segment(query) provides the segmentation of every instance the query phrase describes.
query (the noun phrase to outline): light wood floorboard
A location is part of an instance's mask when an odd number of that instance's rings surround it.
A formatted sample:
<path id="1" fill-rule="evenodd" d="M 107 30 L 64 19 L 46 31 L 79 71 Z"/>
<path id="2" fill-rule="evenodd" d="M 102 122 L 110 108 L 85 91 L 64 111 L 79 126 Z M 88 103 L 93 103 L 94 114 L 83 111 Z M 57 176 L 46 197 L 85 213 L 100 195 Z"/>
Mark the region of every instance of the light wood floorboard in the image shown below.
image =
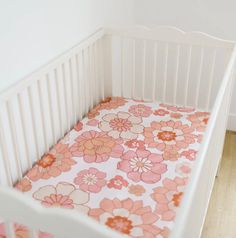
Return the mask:
<path id="1" fill-rule="evenodd" d="M 206 219 L 203 231 L 201 238 L 236 238 L 236 132 L 227 132 L 225 143 L 223 156 L 221 165 L 219 175 L 216 179 L 210 202 Z"/>

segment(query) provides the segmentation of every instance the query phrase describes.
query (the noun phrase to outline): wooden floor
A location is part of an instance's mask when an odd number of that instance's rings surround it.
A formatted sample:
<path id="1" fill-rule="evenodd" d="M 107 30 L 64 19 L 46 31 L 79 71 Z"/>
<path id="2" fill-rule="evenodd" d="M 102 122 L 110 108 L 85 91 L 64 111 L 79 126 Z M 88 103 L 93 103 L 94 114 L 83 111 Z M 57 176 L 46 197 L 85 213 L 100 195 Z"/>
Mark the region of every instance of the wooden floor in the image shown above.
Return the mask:
<path id="1" fill-rule="evenodd" d="M 226 138 L 223 157 L 220 170 L 219 175 L 216 179 L 213 192 L 212 194 L 207 216 L 201 238 L 236 238 L 236 132 L 227 132 Z"/>

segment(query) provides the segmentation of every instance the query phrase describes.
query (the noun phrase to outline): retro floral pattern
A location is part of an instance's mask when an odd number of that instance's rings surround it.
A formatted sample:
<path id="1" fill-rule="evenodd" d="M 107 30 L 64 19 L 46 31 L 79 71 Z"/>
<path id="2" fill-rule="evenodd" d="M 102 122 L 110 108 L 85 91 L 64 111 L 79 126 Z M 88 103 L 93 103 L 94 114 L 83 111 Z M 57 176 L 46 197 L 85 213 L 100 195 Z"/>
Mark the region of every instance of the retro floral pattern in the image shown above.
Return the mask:
<path id="1" fill-rule="evenodd" d="M 191 144 L 195 143 L 195 139 L 194 128 L 191 127 L 186 124 L 184 124 L 180 121 L 176 121 L 170 120 L 168 121 L 155 121 L 151 122 L 151 126 L 150 127 L 146 127 L 144 131 L 145 141 L 148 146 L 152 148 L 156 148 L 161 151 L 178 151 L 186 148 Z"/>
<path id="2" fill-rule="evenodd" d="M 140 123 L 142 123 L 142 119 L 140 117 L 136 117 L 126 112 L 118 112 L 117 114 L 115 113 L 106 114 L 102 119 L 104 120 L 100 122 L 99 127 L 102 131 L 106 132 L 111 136 L 116 139 L 119 138 L 130 140 L 135 139 L 137 138 L 139 134 L 143 133 L 144 126 Z"/>
<path id="3" fill-rule="evenodd" d="M 103 132 L 91 131 L 87 131 L 89 132 L 85 132 L 80 136 L 76 139 L 76 143 L 70 148 L 70 150 L 73 156 L 82 157 L 85 161 L 89 163 L 96 162 L 103 162 L 107 160 L 111 157 L 119 158 L 122 154 L 123 153 L 122 140 L 118 139 L 115 139 Z"/>
<path id="4" fill-rule="evenodd" d="M 58 207 L 77 210 L 81 212 L 88 213 L 89 209 L 86 205 L 89 200 L 89 194 L 85 192 L 78 189 L 72 184 L 64 182 L 60 182 L 55 186 L 50 185 L 44 186 L 39 189 L 35 192 L 33 194 L 33 198 L 40 201 L 42 205 L 46 206 L 47 207 Z"/>
<path id="5" fill-rule="evenodd" d="M 68 209 L 74 209 L 89 215 L 107 226 L 131 237 L 144 238 L 159 238 L 168 237 L 170 231 L 173 227 L 176 213 L 182 199 L 186 185 L 196 159 L 196 155 L 203 137 L 205 128 L 210 114 L 203 112 L 199 112 L 191 108 L 133 100 L 117 97 L 115 98 L 106 98 L 88 113 L 87 117 L 76 124 L 73 130 L 66 134 L 64 138 L 36 163 L 23 179 L 16 184 L 16 189 L 32 197 L 37 201 L 47 207 L 55 206 Z M 27 235 L 27 231 L 18 228 L 19 237 Z"/>
<path id="6" fill-rule="evenodd" d="M 47 154 L 41 158 L 31 170 L 27 173 L 27 177 L 32 181 L 36 181 L 40 179 L 44 179 L 46 180 L 52 177 L 56 177 L 60 176 L 63 172 L 66 172 L 70 170 L 72 166 L 76 164 L 76 162 L 72 159 L 72 155 L 70 151 L 68 145 L 60 143 L 56 145 L 55 145 L 53 149 Z"/>
<path id="7" fill-rule="evenodd" d="M 160 215 L 162 220 L 165 221 L 173 221 L 175 217 L 177 208 L 179 207 L 182 198 L 184 193 L 184 189 L 187 182 L 184 178 L 177 177 L 172 180 L 172 179 L 165 178 L 163 181 L 163 186 L 158 187 L 153 190 L 154 191 L 152 195 L 151 196 L 156 203 L 156 211 L 158 215 Z"/>
<path id="8" fill-rule="evenodd" d="M 74 179 L 74 183 L 79 186 L 81 190 L 90 192 L 97 193 L 101 191 L 102 187 L 106 185 L 106 179 L 105 181 L 106 175 L 106 173 L 102 172 L 95 168 L 90 168 L 87 170 L 88 169 L 83 170 L 76 175 L 78 176 Z"/>
<path id="9" fill-rule="evenodd" d="M 118 169 L 119 169 L 127 173 L 127 177 L 133 181 L 135 182 L 139 182 L 141 181 L 145 183 L 154 183 L 158 182 L 161 178 L 161 175 L 165 173 L 167 170 L 167 165 L 162 163 L 163 159 L 163 157 L 157 154 L 152 153 L 146 150 L 137 150 L 136 152 L 132 151 L 127 152 L 121 157 L 122 161 L 118 163 Z"/>
<path id="10" fill-rule="evenodd" d="M 148 237 L 152 238 L 156 237 L 164 231 L 155 225 L 153 225 L 159 218 L 152 210 L 150 206 L 144 206 L 142 201 L 133 201 L 130 199 L 120 200 L 116 198 L 112 200 L 108 199 L 103 199 L 100 204 L 101 207 L 90 210 L 89 215 L 97 220 L 101 223 L 115 230 L 127 235 L 131 237 L 135 237 L 144 238 Z"/>

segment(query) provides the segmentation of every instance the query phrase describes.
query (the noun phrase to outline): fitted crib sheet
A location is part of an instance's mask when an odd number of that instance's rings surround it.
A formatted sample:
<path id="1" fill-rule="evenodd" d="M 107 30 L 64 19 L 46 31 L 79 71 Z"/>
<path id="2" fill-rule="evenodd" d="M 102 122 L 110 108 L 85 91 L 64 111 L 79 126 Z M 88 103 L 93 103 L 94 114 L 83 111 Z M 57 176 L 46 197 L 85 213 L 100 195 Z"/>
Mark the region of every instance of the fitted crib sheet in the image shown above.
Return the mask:
<path id="1" fill-rule="evenodd" d="M 168 237 L 169 232 L 173 229 L 176 212 L 179 206 L 196 157 L 209 116 L 208 112 L 197 111 L 192 108 L 187 108 L 158 103 L 139 101 L 117 97 L 106 99 L 89 112 L 86 118 L 81 121 L 57 144 L 51 149 L 49 153 L 42 157 L 15 187 L 31 197 L 46 207 L 57 206 L 82 212 L 97 220 L 97 221 L 131 237 L 143 237 L 147 238 Z"/>

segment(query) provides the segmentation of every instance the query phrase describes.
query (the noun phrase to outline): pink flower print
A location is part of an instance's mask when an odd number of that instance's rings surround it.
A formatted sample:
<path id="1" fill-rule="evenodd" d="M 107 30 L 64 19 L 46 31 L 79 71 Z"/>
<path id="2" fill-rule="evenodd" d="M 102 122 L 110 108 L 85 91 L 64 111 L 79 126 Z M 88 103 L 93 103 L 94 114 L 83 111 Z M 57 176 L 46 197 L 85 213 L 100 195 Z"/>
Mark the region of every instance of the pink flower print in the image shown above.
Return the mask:
<path id="1" fill-rule="evenodd" d="M 145 143 L 149 145 L 148 146 L 152 148 L 156 148 L 161 151 L 171 150 L 178 151 L 182 149 L 186 148 L 191 144 L 195 143 L 195 138 L 196 136 L 192 133 L 194 132 L 194 128 L 189 127 L 187 124 L 183 124 L 179 121 L 175 122 L 171 120 L 172 121 L 155 121 L 151 123 L 151 127 L 147 127 L 144 129 Z"/>
<path id="2" fill-rule="evenodd" d="M 207 112 L 196 112 L 193 114 L 189 115 L 187 119 L 192 123 L 192 127 L 196 128 L 196 130 L 200 132 L 204 132 L 206 128 L 209 118 L 210 114 Z"/>
<path id="3" fill-rule="evenodd" d="M 55 187 L 51 185 L 47 185 L 38 189 L 33 195 L 33 199 L 34 198 L 42 203 L 41 204 L 47 207 L 60 207 L 69 209 L 73 209 L 77 210 L 81 212 L 88 213 L 89 209 L 86 205 L 88 203 L 89 199 L 89 194 L 76 188 L 73 184 L 70 184 L 65 182 L 61 182 L 59 183 L 58 183 L 56 187 Z"/>
<path id="4" fill-rule="evenodd" d="M 97 220 L 102 224 L 106 225 L 111 228 L 130 237 L 135 238 L 154 238 L 159 236 L 157 235 L 166 235 L 167 233 L 166 228 L 162 229 L 154 225 L 159 218 L 156 214 L 152 212 L 151 206 L 143 206 L 143 201 L 133 201 L 130 199 L 123 200 L 115 199 L 111 200 L 106 198 L 100 202 L 100 207 L 96 209 L 90 209 L 89 215 Z"/>
<path id="5" fill-rule="evenodd" d="M 194 112 L 195 109 L 186 107 L 176 106 L 165 104 L 161 103 L 163 104 L 160 104 L 160 106 L 166 108 L 166 109 L 171 111 L 174 112 L 183 112 L 187 113 Z"/>
<path id="6" fill-rule="evenodd" d="M 159 116 L 164 116 L 168 114 L 169 114 L 169 112 L 163 109 L 159 109 L 155 111 L 154 110 L 154 115 Z"/>
<path id="7" fill-rule="evenodd" d="M 181 199 L 182 199 L 185 186 L 186 186 L 187 180 L 183 178 L 176 177 L 176 178 L 172 180 L 167 178 L 166 177 L 163 181 L 163 186 L 158 188 L 154 189 L 154 193 L 151 195 L 153 199 L 153 200 L 157 202 L 156 211 L 157 214 L 160 215 L 162 220 L 167 221 L 172 221 L 175 219 L 176 213 L 177 208 L 180 206 Z"/>
<path id="8" fill-rule="evenodd" d="M 70 153 L 68 145 L 60 143 L 56 144 L 51 151 L 40 159 L 34 167 L 27 173 L 27 177 L 32 181 L 36 181 L 40 179 L 44 179 L 46 180 L 53 177 L 57 177 L 61 175 L 64 172 L 66 172 L 70 170 L 72 166 L 76 164 L 76 163 L 72 158 L 71 151 Z"/>
<path id="9" fill-rule="evenodd" d="M 145 145 L 144 141 L 139 140 L 135 139 L 125 142 L 125 145 L 130 148 L 137 149 L 145 149 Z"/>
<path id="10" fill-rule="evenodd" d="M 130 105 L 129 112 L 132 114 L 137 117 L 148 117 L 152 114 L 152 110 L 151 107 L 143 105 L 144 104 L 140 104 L 131 106 Z"/>
<path id="11" fill-rule="evenodd" d="M 113 113 L 108 114 L 103 117 L 103 121 L 99 123 L 99 127 L 102 131 L 106 132 L 115 139 L 120 138 L 128 140 L 137 139 L 138 135 L 143 133 L 144 128 L 141 123 L 142 123 L 142 119 L 139 117 L 132 116 L 131 114 L 124 112 L 118 112 L 117 114 Z"/>
<path id="12" fill-rule="evenodd" d="M 99 121 L 95 119 L 91 119 L 93 120 L 89 120 L 87 123 L 88 126 L 97 126 L 99 123 Z"/>
<path id="13" fill-rule="evenodd" d="M 118 175 L 116 176 L 112 179 L 111 179 L 107 185 L 108 188 L 112 188 L 120 190 L 124 187 L 127 187 L 128 186 L 128 182 L 124 179 L 123 178 L 123 177 Z"/>
<path id="14" fill-rule="evenodd" d="M 150 184 L 158 182 L 161 178 L 161 175 L 167 171 L 167 167 L 166 165 L 162 163 L 163 159 L 160 155 L 152 153 L 146 150 L 138 150 L 135 152 L 131 150 L 127 152 L 121 157 L 122 161 L 118 163 L 118 169 L 119 169 L 127 173 L 128 178 L 134 181 L 134 182 L 138 182 L 142 181 Z"/>
<path id="15" fill-rule="evenodd" d="M 184 162 L 186 163 L 177 164 L 176 167 L 175 171 L 181 176 L 184 177 L 188 177 L 190 175 L 191 171 L 191 165 L 192 164 L 188 163 Z"/>
<path id="16" fill-rule="evenodd" d="M 111 157 L 115 158 L 119 158 L 122 155 L 123 151 L 122 142 L 124 141 L 117 139 L 117 140 L 107 135 L 107 134 L 103 132 L 91 131 L 87 131 L 89 132 L 85 132 L 76 139 L 76 143 L 70 148 L 70 150 L 73 156 L 83 157 L 84 161 L 88 163 L 94 163 L 92 162 L 100 163 L 106 161 Z"/>
<path id="17" fill-rule="evenodd" d="M 78 176 L 74 179 L 74 183 L 77 185 L 79 185 L 79 187 L 82 191 L 96 193 L 100 192 L 103 186 L 104 187 L 106 184 L 106 179 L 105 181 L 106 175 L 107 174 L 100 171 L 95 168 L 90 168 L 87 170 L 83 170 L 76 175 Z"/>
<path id="18" fill-rule="evenodd" d="M 75 126 L 74 129 L 77 131 L 81 131 L 83 127 L 83 123 L 82 122 L 78 122 Z"/>
<path id="19" fill-rule="evenodd" d="M 183 151 L 180 155 L 185 157 L 187 159 L 191 161 L 195 160 L 196 158 L 197 151 L 192 149 L 190 149 L 186 151 Z"/>

